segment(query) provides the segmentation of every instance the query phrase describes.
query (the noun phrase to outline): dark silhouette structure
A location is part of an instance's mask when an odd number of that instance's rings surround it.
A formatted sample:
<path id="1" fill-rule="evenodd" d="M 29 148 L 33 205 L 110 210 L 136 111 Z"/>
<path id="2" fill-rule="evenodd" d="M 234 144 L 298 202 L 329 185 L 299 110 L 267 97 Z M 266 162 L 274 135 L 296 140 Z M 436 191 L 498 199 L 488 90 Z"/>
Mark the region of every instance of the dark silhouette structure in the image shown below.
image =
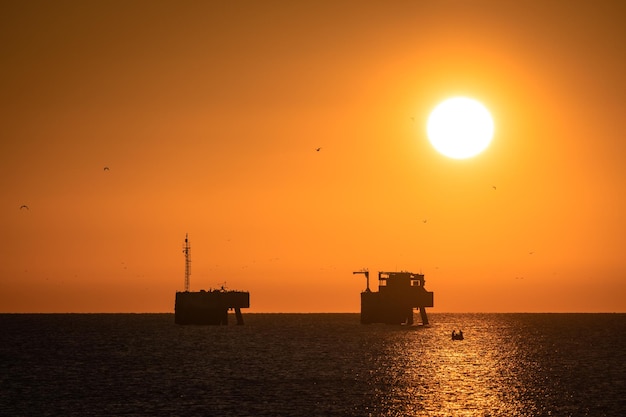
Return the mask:
<path id="1" fill-rule="evenodd" d="M 175 324 L 216 325 L 228 325 L 228 311 L 234 309 L 238 326 L 244 324 L 241 308 L 249 308 L 250 304 L 248 292 L 240 291 L 230 291 L 223 289 L 206 291 L 202 290 L 198 292 L 177 292 L 175 304 Z"/>
<path id="2" fill-rule="evenodd" d="M 244 324 L 241 308 L 249 308 L 250 304 L 249 293 L 242 291 L 234 291 L 226 290 L 223 286 L 218 290 L 214 290 L 194 292 L 189 291 L 190 286 L 191 264 L 191 248 L 187 234 L 183 246 L 183 252 L 185 255 L 185 283 L 183 292 L 176 292 L 175 307 L 175 323 L 184 325 L 188 324 L 203 325 L 228 325 L 228 311 L 234 309 L 238 326 Z"/>
<path id="3" fill-rule="evenodd" d="M 418 308 L 423 325 L 429 324 L 425 308 L 434 306 L 434 293 L 427 291 L 424 287 L 425 280 L 423 274 L 417 274 L 410 272 L 378 272 L 379 288 L 378 292 L 371 291 L 369 287 L 369 274 L 367 270 L 353 272 L 353 274 L 363 274 L 366 278 L 366 288 L 361 294 L 361 323 L 365 324 L 376 323 L 399 324 L 413 324 L 413 309 Z"/>

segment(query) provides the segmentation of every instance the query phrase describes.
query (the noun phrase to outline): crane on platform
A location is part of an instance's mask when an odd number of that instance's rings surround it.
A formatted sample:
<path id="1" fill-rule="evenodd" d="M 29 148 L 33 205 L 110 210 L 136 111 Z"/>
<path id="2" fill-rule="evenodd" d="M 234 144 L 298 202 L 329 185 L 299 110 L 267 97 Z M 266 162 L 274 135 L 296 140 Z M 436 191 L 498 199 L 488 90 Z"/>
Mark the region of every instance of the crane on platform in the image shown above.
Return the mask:
<path id="1" fill-rule="evenodd" d="M 369 272 L 367 268 L 365 268 L 359 271 L 354 271 L 353 274 L 361 274 L 365 275 L 366 281 L 366 288 L 365 292 L 371 292 L 370 288 L 369 287 Z"/>

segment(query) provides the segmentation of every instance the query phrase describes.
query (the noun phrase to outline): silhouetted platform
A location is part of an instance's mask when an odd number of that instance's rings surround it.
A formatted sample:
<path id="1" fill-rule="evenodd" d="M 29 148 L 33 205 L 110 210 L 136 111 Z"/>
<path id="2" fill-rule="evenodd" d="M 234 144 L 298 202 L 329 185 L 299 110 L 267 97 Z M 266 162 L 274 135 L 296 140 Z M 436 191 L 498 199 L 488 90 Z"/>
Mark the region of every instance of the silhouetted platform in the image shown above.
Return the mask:
<path id="1" fill-rule="evenodd" d="M 378 272 L 379 286 L 379 292 L 372 292 L 369 287 L 369 271 L 357 271 L 353 274 L 365 274 L 367 281 L 367 289 L 361 293 L 361 323 L 413 324 L 413 308 L 419 309 L 423 325 L 429 324 L 425 308 L 434 306 L 434 293 L 427 291 L 424 287 L 424 274 L 416 274 L 409 272 Z"/>
<path id="2" fill-rule="evenodd" d="M 203 325 L 228 325 L 228 310 L 234 309 L 236 314 L 237 324 L 242 325 L 243 319 L 240 308 L 249 308 L 250 304 L 249 292 L 239 291 L 228 291 L 223 290 L 217 290 L 193 292 L 177 292 L 175 304 L 175 323 L 184 325 L 188 324 Z"/>

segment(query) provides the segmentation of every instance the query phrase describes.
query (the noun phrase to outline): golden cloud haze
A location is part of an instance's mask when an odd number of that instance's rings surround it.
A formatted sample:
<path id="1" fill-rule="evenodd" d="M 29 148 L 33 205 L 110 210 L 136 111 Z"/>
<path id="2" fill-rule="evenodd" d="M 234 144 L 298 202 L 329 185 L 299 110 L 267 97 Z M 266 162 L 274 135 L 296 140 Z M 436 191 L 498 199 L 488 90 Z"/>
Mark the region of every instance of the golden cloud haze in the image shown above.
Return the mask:
<path id="1" fill-rule="evenodd" d="M 0 310 L 4 312 L 173 312 L 174 293 L 183 287 L 184 261 L 180 246 L 188 231 L 192 247 L 191 290 L 221 286 L 251 291 L 251 312 L 357 312 L 364 282 L 350 273 L 358 269 L 422 271 L 435 298 L 435 311 L 457 312 L 476 311 L 625 311 L 626 183 L 624 116 L 626 109 L 625 7 L 619 2 L 472 2 L 287 2 L 66 1 L 62 2 L 11 2 L 0 5 L 1 75 L 0 209 L 1 213 Z M 473 97 L 488 107 L 495 121 L 495 136 L 488 149 L 472 159 L 454 160 L 441 156 L 427 143 L 425 123 L 432 108 L 444 98 L 459 95 Z"/>

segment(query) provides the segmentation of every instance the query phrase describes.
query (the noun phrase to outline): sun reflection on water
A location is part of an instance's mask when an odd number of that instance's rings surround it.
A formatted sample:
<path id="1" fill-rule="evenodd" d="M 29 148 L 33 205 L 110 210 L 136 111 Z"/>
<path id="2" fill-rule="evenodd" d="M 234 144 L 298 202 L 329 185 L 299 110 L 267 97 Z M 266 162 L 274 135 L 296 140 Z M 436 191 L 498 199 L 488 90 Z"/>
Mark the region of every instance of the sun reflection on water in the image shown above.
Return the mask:
<path id="1" fill-rule="evenodd" d="M 6 415 L 132 415 L 189 415 L 318 416 L 584 416 L 626 416 L 625 386 L 626 376 L 626 314 L 561 315 L 523 314 L 493 315 L 439 314 L 433 315 L 430 327 L 372 325 L 360 326 L 357 315 L 251 315 L 244 326 L 174 327 L 172 315 L 0 315 L 6 341 L 0 344 L 0 357 L 11 358 L 0 366 L 0 407 Z M 451 329 L 463 329 L 466 337 L 463 342 L 451 341 Z"/>
<path id="2" fill-rule="evenodd" d="M 525 404 L 520 396 L 518 376 L 515 359 L 517 353 L 514 343 L 499 343 L 504 338 L 510 338 L 505 325 L 481 324 L 480 320 L 472 320 L 472 331 L 466 331 L 464 341 L 452 341 L 450 331 L 459 324 L 448 322 L 442 314 L 436 324 L 428 328 L 389 333 L 383 360 L 377 360 L 386 375 L 378 375 L 379 383 L 386 382 L 376 393 L 384 415 L 474 416 L 519 416 L 532 415 L 532 404 Z"/>

